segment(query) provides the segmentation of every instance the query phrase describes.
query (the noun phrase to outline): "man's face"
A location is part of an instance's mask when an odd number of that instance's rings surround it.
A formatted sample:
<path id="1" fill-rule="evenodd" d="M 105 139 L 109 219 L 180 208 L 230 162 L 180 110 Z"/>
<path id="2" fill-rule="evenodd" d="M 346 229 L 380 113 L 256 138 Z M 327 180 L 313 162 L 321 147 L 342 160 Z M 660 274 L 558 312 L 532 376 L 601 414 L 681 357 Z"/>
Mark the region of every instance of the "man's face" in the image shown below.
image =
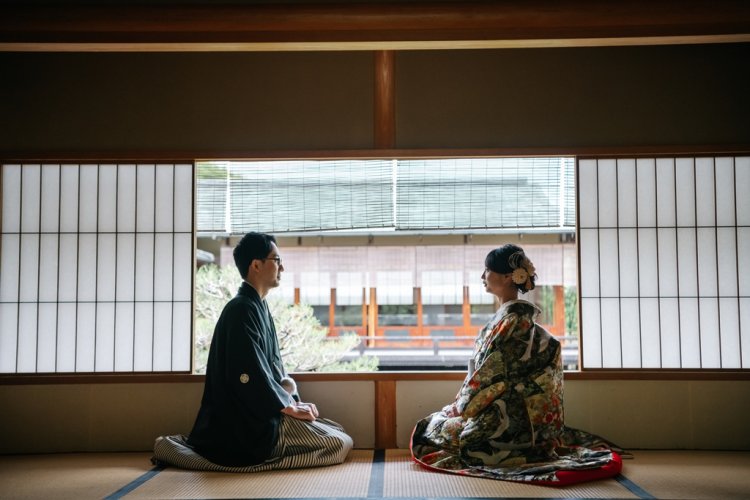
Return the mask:
<path id="1" fill-rule="evenodd" d="M 279 250 L 275 243 L 271 243 L 271 251 L 262 262 L 259 278 L 263 284 L 270 288 L 278 287 L 280 284 L 281 274 L 284 270 Z"/>

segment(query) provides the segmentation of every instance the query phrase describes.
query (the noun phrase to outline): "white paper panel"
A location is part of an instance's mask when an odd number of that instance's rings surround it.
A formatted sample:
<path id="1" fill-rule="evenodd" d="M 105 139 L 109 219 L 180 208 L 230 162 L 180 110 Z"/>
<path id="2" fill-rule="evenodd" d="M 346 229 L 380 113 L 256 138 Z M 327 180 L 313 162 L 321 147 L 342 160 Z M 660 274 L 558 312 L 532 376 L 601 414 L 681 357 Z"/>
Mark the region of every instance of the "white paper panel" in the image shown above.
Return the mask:
<path id="1" fill-rule="evenodd" d="M 614 298 L 602 298 L 601 303 L 602 327 L 603 358 L 602 363 L 603 368 L 618 368 L 622 367 L 621 347 L 622 339 L 620 312 L 620 299 Z"/>
<path id="2" fill-rule="evenodd" d="M 715 228 L 697 228 L 697 235 L 698 257 L 698 268 L 700 272 L 698 276 L 700 296 L 718 296 L 718 269 L 716 241 L 716 232 Z"/>
<path id="3" fill-rule="evenodd" d="M 281 300 L 291 306 L 294 302 L 294 286 L 293 288 L 294 273 L 286 272 L 282 275 L 281 285 L 269 291 L 269 299 Z"/>
<path id="4" fill-rule="evenodd" d="M 697 275 L 696 234 L 695 229 L 679 228 L 677 230 L 678 269 L 679 285 L 679 295 L 695 297 L 698 295 L 698 273 Z"/>
<path id="5" fill-rule="evenodd" d="M 336 298 L 336 305 L 362 305 L 363 301 L 363 294 L 364 282 L 363 273 L 359 272 L 338 272 L 335 274 Z"/>
<path id="6" fill-rule="evenodd" d="M 154 232 L 154 220 L 155 216 L 154 209 L 155 177 L 155 169 L 154 165 L 137 165 L 137 232 Z"/>
<path id="7" fill-rule="evenodd" d="M 600 269 L 599 267 L 601 294 L 602 297 L 619 297 L 619 263 L 617 229 L 603 229 L 599 231 L 600 254 Z"/>
<path id="8" fill-rule="evenodd" d="M 58 372 L 75 372 L 76 350 L 77 309 L 76 304 L 68 303 L 61 303 L 58 307 L 57 357 L 57 368 Z"/>
<path id="9" fill-rule="evenodd" d="M 656 234 L 658 239 L 659 249 L 659 296 L 664 297 L 677 297 L 677 231 L 674 229 L 658 229 Z"/>
<path id="10" fill-rule="evenodd" d="M 92 303 L 79 303 L 77 315 L 77 334 L 76 341 L 77 345 L 76 356 L 76 372 L 94 372 L 94 362 L 96 331 L 96 305 Z"/>
<path id="11" fill-rule="evenodd" d="M 680 368 L 681 364 L 679 310 L 677 298 L 661 298 L 660 303 L 661 333 L 662 353 L 662 368 Z"/>
<path id="12" fill-rule="evenodd" d="M 18 291 L 20 263 L 19 262 L 19 247 L 20 235 L 16 234 L 2 234 L 2 245 L 0 245 L 0 264 L 2 271 L 0 274 L 0 302 L 8 302 L 18 300 Z"/>
<path id="13" fill-rule="evenodd" d="M 98 234 L 97 275 L 97 299 L 100 301 L 115 301 L 116 272 L 116 259 L 117 251 L 115 234 Z"/>
<path id="14" fill-rule="evenodd" d="M 598 201 L 599 217 L 598 222 L 600 227 L 611 228 L 617 226 L 617 181 L 616 160 L 598 160 Z"/>
<path id="15" fill-rule="evenodd" d="M 32 301 L 36 302 L 38 299 L 39 275 L 39 244 L 40 238 L 38 234 L 21 234 L 21 241 L 20 278 L 19 295 L 20 301 L 25 302 Z"/>
<path id="16" fill-rule="evenodd" d="M 599 231 L 594 229 L 583 229 L 579 231 L 579 244 L 581 259 L 580 257 L 581 297 L 596 297 L 600 296 L 599 256 L 598 237 Z"/>
<path id="17" fill-rule="evenodd" d="M 736 213 L 738 226 L 750 226 L 750 196 L 747 196 L 747 186 L 750 186 L 750 156 L 735 158 L 735 199 L 737 200 Z"/>
<path id="18" fill-rule="evenodd" d="M 117 201 L 116 208 L 117 232 L 135 232 L 136 211 L 138 210 L 136 203 L 136 169 L 135 165 L 118 165 Z"/>
<path id="19" fill-rule="evenodd" d="M 624 298 L 620 300 L 620 329 L 622 333 L 622 346 L 623 368 L 640 368 L 642 363 L 641 358 L 641 338 L 643 334 L 640 329 L 640 307 L 639 299 L 635 298 Z"/>
<path id="20" fill-rule="evenodd" d="M 619 262 L 620 286 L 620 297 L 637 297 L 639 293 L 639 259 L 637 233 L 637 229 L 623 229 L 619 231 Z"/>
<path id="21" fill-rule="evenodd" d="M 721 356 L 720 333 L 718 299 L 714 298 L 701 298 L 699 301 L 699 308 L 700 320 L 699 327 L 701 343 L 701 368 L 721 368 Z"/>
<path id="22" fill-rule="evenodd" d="M 108 208 L 114 205 L 116 193 L 114 191 L 115 179 L 107 177 L 103 166 L 100 177 L 97 165 L 81 165 L 79 171 L 79 211 L 78 215 L 79 231 L 92 233 L 97 231 L 97 215 L 100 219 L 99 230 L 114 231 L 114 223 L 107 225 L 109 213 Z M 104 226 L 108 229 L 100 229 Z"/>
<path id="23" fill-rule="evenodd" d="M 96 287 L 97 275 L 97 234 L 81 234 L 78 239 L 79 265 L 79 270 L 77 280 L 78 293 L 77 296 L 79 301 L 92 301 L 96 300 L 97 291 Z"/>
<path id="24" fill-rule="evenodd" d="M 2 170 L 2 229 L 3 233 L 15 233 L 20 232 L 20 204 L 21 182 L 21 167 L 18 165 L 3 165 Z"/>
<path id="25" fill-rule="evenodd" d="M 650 229 L 638 229 L 638 270 L 639 292 L 641 297 L 657 297 L 659 293 L 658 287 L 659 281 L 658 256 L 657 251 L 656 238 L 657 230 L 648 228 Z"/>
<path id="26" fill-rule="evenodd" d="M 598 226 L 597 220 L 598 210 L 597 187 L 597 169 L 595 160 L 580 160 L 578 163 L 578 191 L 579 217 L 578 217 L 580 228 L 593 228 Z"/>
<path id="27" fill-rule="evenodd" d="M 694 158 L 678 158 L 676 161 L 676 197 L 677 225 L 680 227 L 692 227 L 696 225 L 696 202 L 695 198 L 696 194 Z"/>
<path id="28" fill-rule="evenodd" d="M 714 227 L 716 224 L 716 203 L 714 179 L 714 171 L 713 158 L 696 158 L 695 164 L 696 198 L 697 220 L 697 225 L 705 227 Z"/>
<path id="29" fill-rule="evenodd" d="M 659 227 L 667 227 L 676 225 L 675 201 L 675 170 L 674 159 L 665 158 L 656 160 L 656 170 L 657 178 L 656 182 L 657 194 L 657 219 Z"/>
<path id="30" fill-rule="evenodd" d="M 43 302 L 48 302 L 57 301 L 58 291 L 58 234 L 42 234 L 39 263 L 39 274 L 40 278 L 39 287 L 39 300 Z M 14 275 L 17 273 L 9 273 Z"/>
<path id="31" fill-rule="evenodd" d="M 602 358 L 600 300 L 595 298 L 584 298 L 581 299 L 581 323 L 582 353 L 583 357 L 582 368 L 602 368 Z"/>
<path id="32" fill-rule="evenodd" d="M 300 300 L 302 303 L 316 306 L 321 305 L 330 305 L 330 292 L 331 288 L 330 279 L 330 274 L 321 272 L 301 272 L 300 277 L 301 282 L 300 289 Z M 179 272 L 176 268 L 174 272 Z"/>
<path id="33" fill-rule="evenodd" d="M 97 303 L 96 331 L 97 335 L 96 348 L 96 371 L 114 371 L 114 343 L 115 321 L 115 306 L 113 302 Z"/>
<path id="34" fill-rule="evenodd" d="M 655 160 L 651 159 L 638 159 L 636 169 L 637 177 L 637 201 L 638 205 L 637 209 L 638 225 L 641 227 L 655 227 L 657 210 L 656 201 L 656 191 L 655 178 L 656 174 L 655 167 Z"/>
<path id="35" fill-rule="evenodd" d="M 173 254 L 173 237 L 169 234 L 155 234 L 155 264 L 154 301 L 171 301 L 173 297 L 173 267 L 174 263 Z"/>
<path id="36" fill-rule="evenodd" d="M 18 305 L 14 304 L 0 303 L 0 373 L 11 373 L 15 371 L 16 365 L 16 351 L 18 327 Z"/>
<path id="37" fill-rule="evenodd" d="M 736 234 L 734 228 L 717 228 L 718 258 L 718 276 L 719 296 L 725 296 L 736 297 L 738 293 L 737 247 L 736 244 Z"/>
<path id="38" fill-rule="evenodd" d="M 17 347 L 17 372 L 22 373 L 31 373 L 36 372 L 37 348 L 37 322 L 38 312 L 36 303 L 31 304 L 21 303 L 18 310 L 19 325 Z"/>
<path id="39" fill-rule="evenodd" d="M 750 368 L 750 298 L 744 297 L 739 300 L 741 334 L 742 358 L 743 368 Z"/>
<path id="40" fill-rule="evenodd" d="M 635 228 L 638 224 L 637 220 L 636 197 L 637 199 L 635 160 L 629 159 L 617 160 L 617 196 L 618 226 L 623 227 Z"/>
<path id="41" fill-rule="evenodd" d="M 115 327 L 115 371 L 133 371 L 133 345 L 134 323 L 134 306 L 132 302 L 120 302 L 115 305 L 116 320 Z"/>
<path id="42" fill-rule="evenodd" d="M 175 195 L 174 199 L 175 221 L 174 231 L 192 233 L 193 219 L 193 202 L 192 198 L 193 186 L 193 164 L 182 164 L 175 166 Z"/>
<path id="43" fill-rule="evenodd" d="M 177 301 L 190 301 L 192 297 L 192 276 L 193 272 L 192 245 L 192 235 L 188 234 L 175 234 L 174 239 L 174 255 L 173 264 L 174 268 L 173 273 L 174 285 L 173 298 Z M 328 297 L 325 304 L 330 303 L 330 280 L 328 283 Z"/>
<path id="44" fill-rule="evenodd" d="M 135 300 L 142 301 L 153 301 L 154 277 L 154 234 L 144 234 L 140 233 L 136 235 L 136 260 L 137 264 L 135 272 Z"/>
<path id="45" fill-rule="evenodd" d="M 135 303 L 135 309 L 134 352 L 134 371 L 148 371 L 152 370 L 153 325 L 154 321 L 153 314 L 153 303 Z"/>
<path id="46" fill-rule="evenodd" d="M 733 157 L 719 157 L 715 159 L 716 187 L 717 197 L 716 195 L 717 226 L 731 226 L 735 225 L 735 207 L 736 193 L 734 161 Z"/>
<path id="47" fill-rule="evenodd" d="M 38 333 L 38 347 L 37 372 L 51 373 L 56 371 L 56 358 L 57 308 L 57 304 L 39 304 Z"/>
<path id="48" fill-rule="evenodd" d="M 69 165 L 61 165 L 60 180 L 61 184 L 60 203 L 60 231 L 64 233 L 75 232 L 78 230 L 78 206 L 79 200 L 78 196 L 79 190 L 79 169 L 78 165 Z"/>
<path id="49" fill-rule="evenodd" d="M 740 352 L 740 316 L 738 307 L 739 305 L 737 298 L 719 298 L 719 306 L 721 345 L 721 367 L 727 369 L 737 369 L 741 368 Z"/>
<path id="50" fill-rule="evenodd" d="M 463 286 L 457 284 L 451 285 L 441 285 L 422 286 L 421 290 L 422 296 L 422 304 L 429 305 L 437 304 L 441 305 L 444 304 L 461 305 L 463 302 Z M 460 272 L 459 275 L 460 280 Z"/>
<path id="51" fill-rule="evenodd" d="M 175 303 L 173 306 L 173 320 L 174 324 L 173 329 L 174 333 L 173 340 L 172 363 L 171 369 L 177 371 L 188 371 L 191 369 L 192 349 L 191 324 L 191 319 L 192 311 L 189 303 Z"/>
<path id="52" fill-rule="evenodd" d="M 153 340 L 154 345 L 153 358 L 153 370 L 158 371 L 167 371 L 171 370 L 172 353 L 172 313 L 173 305 L 170 303 L 155 303 L 153 313 L 154 313 Z M 190 337 L 189 328 L 186 332 L 180 332 L 180 335 Z"/>
<path id="53" fill-rule="evenodd" d="M 61 302 L 72 302 L 76 300 L 76 279 L 78 276 L 78 236 L 74 234 L 60 234 L 60 258 L 59 277 L 57 295 Z"/>
<path id="54" fill-rule="evenodd" d="M 642 348 L 642 368 L 659 368 L 661 365 L 660 322 L 659 302 L 657 298 L 642 298 L 640 301 L 640 325 Z"/>
<path id="55" fill-rule="evenodd" d="M 750 227 L 739 227 L 737 230 L 737 236 L 738 242 L 737 246 L 738 264 L 739 295 L 746 297 L 750 296 Z"/>
<path id="56" fill-rule="evenodd" d="M 700 341 L 700 327 L 697 298 L 679 298 L 680 316 L 680 338 L 683 368 L 700 368 L 701 364 Z"/>
<path id="57" fill-rule="evenodd" d="M 40 165 L 23 165 L 22 170 L 21 203 L 21 228 L 22 232 L 39 232 L 40 226 L 40 169 Z"/>
<path id="58" fill-rule="evenodd" d="M 98 170 L 100 179 L 100 183 L 98 201 L 98 217 L 99 221 L 98 228 L 100 232 L 112 233 L 117 231 L 117 215 L 118 177 L 118 167 L 115 165 L 99 165 Z"/>
<path id="59" fill-rule="evenodd" d="M 42 182 L 41 205 L 41 232 L 57 232 L 59 227 L 60 176 L 60 169 L 59 165 L 44 165 L 42 168 L 41 178 Z"/>
<path id="60" fill-rule="evenodd" d="M 487 304 L 492 304 L 494 301 L 494 296 L 486 292 L 486 291 L 482 285 L 469 284 L 469 298 L 470 304 L 474 305 Z"/>
<path id="61" fill-rule="evenodd" d="M 155 202 L 156 210 L 156 232 L 171 232 L 173 229 L 173 183 L 174 167 L 171 165 L 158 165 L 156 169 L 156 198 Z"/>
<path id="62" fill-rule="evenodd" d="M 135 234 L 118 234 L 117 241 L 117 253 L 116 300 L 121 301 L 130 301 L 134 300 L 135 288 Z"/>

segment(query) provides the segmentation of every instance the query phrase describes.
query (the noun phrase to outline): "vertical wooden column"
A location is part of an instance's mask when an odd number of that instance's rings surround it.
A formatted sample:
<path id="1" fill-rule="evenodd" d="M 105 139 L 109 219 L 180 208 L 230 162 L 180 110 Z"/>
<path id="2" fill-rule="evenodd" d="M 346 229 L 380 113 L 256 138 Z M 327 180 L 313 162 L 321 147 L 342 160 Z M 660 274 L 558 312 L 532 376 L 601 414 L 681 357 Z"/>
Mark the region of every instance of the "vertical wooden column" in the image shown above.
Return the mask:
<path id="1" fill-rule="evenodd" d="M 335 333 L 335 317 L 336 295 L 336 289 L 333 287 L 330 291 L 329 314 L 329 331 L 328 335 L 331 336 Z"/>
<path id="2" fill-rule="evenodd" d="M 563 336 L 566 334 L 565 319 L 565 310 L 564 287 L 560 285 L 553 286 L 555 300 L 554 301 L 554 320 L 555 330 L 557 330 L 557 334 Z"/>
<path id="3" fill-rule="evenodd" d="M 374 338 L 377 332 L 377 326 L 378 310 L 376 288 L 372 286 L 369 290 L 368 316 L 367 325 L 367 333 L 369 340 L 369 347 L 375 347 L 375 342 Z"/>
<path id="4" fill-rule="evenodd" d="M 394 51 L 375 51 L 374 56 L 374 126 L 374 143 L 376 149 L 389 149 L 395 147 L 395 92 Z"/>
<path id="5" fill-rule="evenodd" d="M 396 448 L 396 380 L 375 380 L 375 449 L 381 449 Z"/>
<path id="6" fill-rule="evenodd" d="M 471 310 L 469 290 L 469 286 L 464 286 L 463 289 L 462 314 L 462 333 L 466 333 L 471 331 Z"/>

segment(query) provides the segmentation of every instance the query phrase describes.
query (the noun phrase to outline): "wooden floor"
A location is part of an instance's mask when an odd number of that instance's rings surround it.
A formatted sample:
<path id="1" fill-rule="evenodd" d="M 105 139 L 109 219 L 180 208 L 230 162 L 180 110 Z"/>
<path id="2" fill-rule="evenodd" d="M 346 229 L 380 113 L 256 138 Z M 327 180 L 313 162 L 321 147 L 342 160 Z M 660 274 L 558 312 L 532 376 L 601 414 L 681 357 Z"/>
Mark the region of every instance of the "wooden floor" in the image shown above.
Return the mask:
<path id="1" fill-rule="evenodd" d="M 195 472 L 170 468 L 162 469 L 151 465 L 149 453 L 100 453 L 0 456 L 0 499 L 85 499 L 89 498 L 168 499 L 248 498 L 261 499 L 322 499 L 351 500 L 376 499 L 551 498 L 623 499 L 642 498 L 675 499 L 750 499 L 750 452 L 662 451 L 633 451 L 633 460 L 626 460 L 622 475 L 617 478 L 561 488 L 546 487 L 428 472 L 411 463 L 407 450 L 354 450 L 344 464 L 325 468 L 245 474 Z"/>

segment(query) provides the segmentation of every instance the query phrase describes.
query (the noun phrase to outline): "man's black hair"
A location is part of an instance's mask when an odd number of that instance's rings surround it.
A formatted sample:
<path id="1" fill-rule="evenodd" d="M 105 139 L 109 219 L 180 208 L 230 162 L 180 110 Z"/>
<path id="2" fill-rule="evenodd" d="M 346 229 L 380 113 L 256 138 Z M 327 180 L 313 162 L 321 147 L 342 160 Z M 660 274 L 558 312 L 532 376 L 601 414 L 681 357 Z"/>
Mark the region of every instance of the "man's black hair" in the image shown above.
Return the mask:
<path id="1" fill-rule="evenodd" d="M 272 243 L 276 243 L 275 237 L 268 234 L 255 232 L 251 232 L 244 235 L 233 251 L 233 255 L 236 266 L 242 278 L 245 279 L 250 265 L 253 260 L 266 258 L 272 251 Z"/>

